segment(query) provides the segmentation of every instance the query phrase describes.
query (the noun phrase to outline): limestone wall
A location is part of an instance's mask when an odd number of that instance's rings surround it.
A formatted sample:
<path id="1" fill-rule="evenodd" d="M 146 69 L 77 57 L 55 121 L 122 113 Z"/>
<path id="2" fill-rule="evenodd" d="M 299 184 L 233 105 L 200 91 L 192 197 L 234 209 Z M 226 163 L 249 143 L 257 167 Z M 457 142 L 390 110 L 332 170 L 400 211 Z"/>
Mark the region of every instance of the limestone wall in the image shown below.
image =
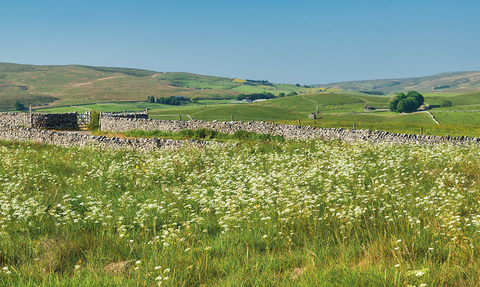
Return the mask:
<path id="1" fill-rule="evenodd" d="M 169 120 L 137 119 L 137 120 L 126 118 L 110 117 L 106 116 L 101 119 L 101 131 L 124 132 L 130 130 L 142 130 L 146 131 L 157 130 L 171 132 L 175 132 L 184 129 L 193 129 L 204 128 L 228 134 L 232 134 L 239 130 L 264 134 L 279 135 L 287 139 L 318 139 L 333 140 L 337 139 L 349 142 L 359 141 L 399 143 L 399 144 L 418 143 L 422 144 L 425 143 L 433 144 L 449 142 L 454 143 L 469 143 L 471 142 L 480 143 L 480 138 L 456 137 L 444 136 L 446 137 L 410 134 L 402 134 L 379 131 L 361 130 L 350 130 L 326 128 L 313 128 L 309 126 L 300 127 L 293 125 L 282 125 L 265 122 L 237 122 L 175 121 Z"/>
<path id="2" fill-rule="evenodd" d="M 150 139 L 139 139 L 137 140 L 123 139 L 115 137 L 111 138 L 102 136 L 83 135 L 75 132 L 56 132 L 45 130 L 15 126 L 0 123 L 0 139 L 8 141 L 25 141 L 36 142 L 67 147 L 82 147 L 91 146 L 100 148 L 117 149 L 146 150 L 165 149 L 175 149 L 187 145 L 214 145 L 220 143 L 197 141 L 180 141 L 165 139 L 154 138 Z"/>

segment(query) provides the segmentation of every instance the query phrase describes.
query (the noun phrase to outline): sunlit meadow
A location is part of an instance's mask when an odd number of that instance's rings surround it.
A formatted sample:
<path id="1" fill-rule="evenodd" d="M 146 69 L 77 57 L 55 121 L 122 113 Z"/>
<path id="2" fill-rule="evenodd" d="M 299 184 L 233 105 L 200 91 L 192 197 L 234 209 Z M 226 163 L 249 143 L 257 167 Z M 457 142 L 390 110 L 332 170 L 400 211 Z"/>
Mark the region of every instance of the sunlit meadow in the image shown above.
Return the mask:
<path id="1" fill-rule="evenodd" d="M 320 286 L 479 286 L 480 270 L 476 259 L 480 254 L 480 217 L 479 194 L 480 148 L 448 145 L 427 146 L 309 141 L 288 141 L 284 142 L 244 143 L 233 146 L 188 147 L 175 151 L 141 152 L 70 148 L 2 142 L 0 149 L 0 281 L 3 286 Z"/>

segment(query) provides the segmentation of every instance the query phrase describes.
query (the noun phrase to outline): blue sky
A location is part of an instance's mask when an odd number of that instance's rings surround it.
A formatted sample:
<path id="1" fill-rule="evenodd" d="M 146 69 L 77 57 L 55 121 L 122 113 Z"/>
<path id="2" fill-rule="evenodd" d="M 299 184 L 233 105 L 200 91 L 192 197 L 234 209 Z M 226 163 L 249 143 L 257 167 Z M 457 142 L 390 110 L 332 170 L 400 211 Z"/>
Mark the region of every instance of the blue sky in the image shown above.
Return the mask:
<path id="1" fill-rule="evenodd" d="M 226 1 L 200 1 L 186 0 L 164 1 L 92 1 L 88 0 L 66 1 L 49 0 L 39 1 L 18 0 L 12 1 L 4 0 L 0 6 L 0 62 L 46 65 L 80 64 L 85 65 L 135 68 L 169 72 L 174 71 L 247 79 L 266 80 L 277 83 L 323 84 L 342 81 L 425 76 L 447 71 L 480 70 L 480 2 L 476 0 L 445 1 L 441 0 L 353 1 L 349 0 L 325 1 L 288 0 Z"/>

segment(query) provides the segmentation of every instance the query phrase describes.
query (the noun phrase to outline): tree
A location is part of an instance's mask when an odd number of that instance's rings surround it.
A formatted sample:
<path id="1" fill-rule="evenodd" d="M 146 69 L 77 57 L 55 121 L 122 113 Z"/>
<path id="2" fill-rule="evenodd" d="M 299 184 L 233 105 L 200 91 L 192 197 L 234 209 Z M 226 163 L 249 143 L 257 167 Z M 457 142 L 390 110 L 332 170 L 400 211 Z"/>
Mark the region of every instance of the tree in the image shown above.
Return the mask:
<path id="1" fill-rule="evenodd" d="M 415 111 L 424 103 L 424 99 L 423 95 L 422 95 L 417 92 L 413 91 L 409 91 L 406 95 L 402 93 L 397 94 L 390 102 L 389 104 L 389 108 L 391 111 L 395 111 L 401 113 L 407 113 Z"/>
<path id="2" fill-rule="evenodd" d="M 154 96 L 149 96 L 148 99 L 150 103 L 155 103 L 156 101 Z"/>
<path id="3" fill-rule="evenodd" d="M 278 94 L 278 97 L 285 97 L 285 93 L 282 92 Z"/>
<path id="4" fill-rule="evenodd" d="M 287 94 L 284 96 L 288 97 L 297 95 L 297 93 L 295 92 L 291 92 Z"/>
<path id="5" fill-rule="evenodd" d="M 392 101 L 390 101 L 389 106 L 390 111 L 395 111 L 397 110 L 397 106 L 399 101 L 406 98 L 405 94 L 401 93 L 400 93 L 396 95 Z"/>
<path id="6" fill-rule="evenodd" d="M 452 102 L 449 100 L 443 100 L 441 103 L 441 107 L 452 107 Z"/>
<path id="7" fill-rule="evenodd" d="M 424 102 L 424 96 L 415 91 L 408 91 L 406 95 L 407 98 L 413 98 L 415 101 L 417 105 L 415 109 L 415 110 L 419 108 Z"/>
<path id="8" fill-rule="evenodd" d="M 24 110 L 24 105 L 17 100 L 17 102 L 16 100 L 14 104 L 15 110 L 21 111 L 19 110 Z"/>
<path id="9" fill-rule="evenodd" d="M 396 111 L 399 113 L 408 113 L 414 111 L 418 108 L 417 105 L 417 103 L 414 98 L 410 98 L 406 97 L 408 98 L 403 99 L 398 102 Z"/>
<path id="10" fill-rule="evenodd" d="M 191 102 L 196 103 L 198 103 L 200 99 L 200 97 L 199 96 L 195 96 L 191 98 Z"/>

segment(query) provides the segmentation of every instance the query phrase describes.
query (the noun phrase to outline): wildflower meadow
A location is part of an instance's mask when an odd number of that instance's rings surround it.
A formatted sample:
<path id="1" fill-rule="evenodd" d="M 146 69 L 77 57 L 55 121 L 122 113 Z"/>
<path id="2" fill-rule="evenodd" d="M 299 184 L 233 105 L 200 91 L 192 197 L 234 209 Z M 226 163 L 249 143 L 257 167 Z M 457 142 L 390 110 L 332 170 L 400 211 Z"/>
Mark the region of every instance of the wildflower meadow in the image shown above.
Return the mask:
<path id="1" fill-rule="evenodd" d="M 480 255 L 480 209 L 479 200 L 480 148 L 476 146 L 434 145 L 401 145 L 290 140 L 282 142 L 242 142 L 204 147 L 188 146 L 178 150 L 146 151 L 102 150 L 91 148 L 66 148 L 30 143 L 0 142 L 0 285 L 6 286 L 480 286 L 480 267 L 477 259 Z"/>

